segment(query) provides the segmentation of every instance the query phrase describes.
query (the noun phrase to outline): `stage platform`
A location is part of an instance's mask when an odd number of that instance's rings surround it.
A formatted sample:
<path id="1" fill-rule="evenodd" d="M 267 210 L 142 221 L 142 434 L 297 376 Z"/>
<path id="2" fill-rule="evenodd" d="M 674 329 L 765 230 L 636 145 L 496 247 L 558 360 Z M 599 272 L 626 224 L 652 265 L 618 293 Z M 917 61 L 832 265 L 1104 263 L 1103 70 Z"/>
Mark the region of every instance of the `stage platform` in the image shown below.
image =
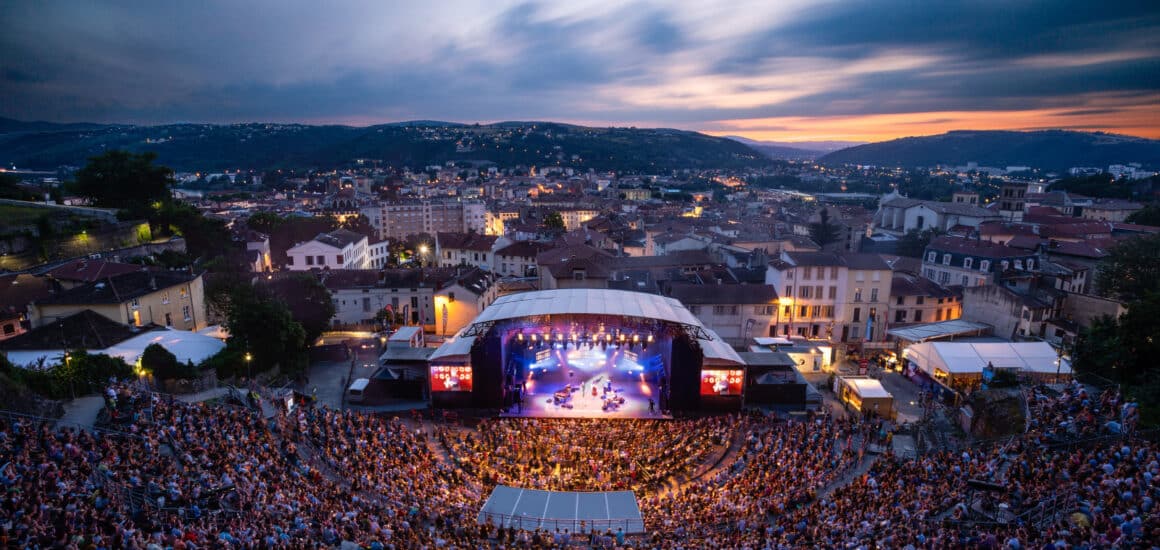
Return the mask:
<path id="1" fill-rule="evenodd" d="M 642 516 L 635 495 L 630 491 L 594 492 L 561 492 L 524 489 L 500 485 L 495 488 L 485 503 L 477 519 L 480 524 L 490 521 L 493 525 L 531 530 L 539 528 L 552 532 L 566 529 L 571 533 L 604 532 L 622 530 L 625 534 L 641 533 L 645 532 Z"/>
<path id="2" fill-rule="evenodd" d="M 555 362 L 548 368 L 532 372 L 524 382 L 524 398 L 521 408 L 514 407 L 500 416 L 527 417 L 610 418 L 666 418 L 660 411 L 659 392 L 652 375 L 643 374 L 639 366 L 634 369 L 619 361 L 617 353 L 607 353 L 610 357 L 602 359 L 593 351 L 585 351 L 578 357 L 574 351 L 570 357 L 558 352 Z M 649 411 L 649 399 L 654 403 L 654 413 Z M 612 392 L 605 391 L 611 381 Z M 613 401 L 613 405 L 605 406 L 609 400 Z"/>

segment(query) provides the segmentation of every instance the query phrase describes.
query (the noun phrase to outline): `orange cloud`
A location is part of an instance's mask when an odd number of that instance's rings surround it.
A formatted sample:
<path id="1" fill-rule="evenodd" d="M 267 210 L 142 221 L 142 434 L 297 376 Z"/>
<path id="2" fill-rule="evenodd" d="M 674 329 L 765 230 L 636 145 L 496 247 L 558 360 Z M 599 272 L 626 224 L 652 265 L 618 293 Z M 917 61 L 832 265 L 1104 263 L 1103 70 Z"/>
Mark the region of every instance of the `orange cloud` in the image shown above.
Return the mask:
<path id="1" fill-rule="evenodd" d="M 1160 95 L 1142 99 L 1132 105 L 1101 105 L 1097 103 L 1070 108 L 1060 108 L 1014 111 L 958 111 L 813 117 L 783 117 L 724 120 L 714 124 L 705 133 L 716 135 L 738 135 L 757 140 L 790 141 L 844 140 L 876 142 L 904 137 L 939 134 L 952 130 L 1032 130 L 1052 128 L 1112 132 L 1160 140 Z"/>

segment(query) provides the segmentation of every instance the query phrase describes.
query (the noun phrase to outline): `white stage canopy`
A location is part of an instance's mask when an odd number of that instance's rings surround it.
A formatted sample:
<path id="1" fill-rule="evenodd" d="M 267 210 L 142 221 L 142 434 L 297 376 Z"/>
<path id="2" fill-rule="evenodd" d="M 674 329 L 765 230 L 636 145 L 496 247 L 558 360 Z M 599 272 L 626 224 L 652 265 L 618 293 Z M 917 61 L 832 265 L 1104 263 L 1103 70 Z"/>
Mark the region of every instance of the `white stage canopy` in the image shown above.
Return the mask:
<path id="1" fill-rule="evenodd" d="M 676 299 L 646 293 L 604 289 L 557 289 L 513 294 L 499 298 L 482 312 L 472 323 L 477 324 L 519 318 L 552 315 L 598 315 L 621 316 L 660 320 L 700 327 L 702 323 Z"/>

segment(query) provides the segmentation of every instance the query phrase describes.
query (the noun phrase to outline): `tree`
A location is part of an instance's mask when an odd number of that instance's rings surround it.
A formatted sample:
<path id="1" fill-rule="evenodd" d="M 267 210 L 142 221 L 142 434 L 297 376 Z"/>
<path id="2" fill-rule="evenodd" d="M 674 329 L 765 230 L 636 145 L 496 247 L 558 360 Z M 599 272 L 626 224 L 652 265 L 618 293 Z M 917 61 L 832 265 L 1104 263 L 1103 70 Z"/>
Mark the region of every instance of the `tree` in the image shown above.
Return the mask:
<path id="1" fill-rule="evenodd" d="M 915 258 L 921 258 L 926 248 L 934 237 L 941 233 L 933 229 L 928 229 L 921 231 L 917 229 L 912 229 L 899 239 L 897 243 L 896 251 L 897 255 Z"/>
<path id="2" fill-rule="evenodd" d="M 157 380 L 182 379 L 189 379 L 196 378 L 199 374 L 198 370 L 192 364 L 181 364 L 173 354 L 159 344 L 154 343 L 146 347 L 141 356 L 141 367 L 147 371 L 151 372 Z"/>
<path id="3" fill-rule="evenodd" d="M 302 273 L 262 283 L 268 290 L 288 307 L 294 319 L 302 325 L 307 342 L 313 342 L 328 328 L 335 313 L 335 309 L 329 290 L 316 278 L 310 274 Z"/>
<path id="4" fill-rule="evenodd" d="M 162 204 L 171 201 L 170 188 L 173 183 L 173 172 L 169 168 L 153 164 L 157 154 L 149 152 L 137 154 L 121 150 L 114 150 L 89 159 L 89 163 L 76 174 L 73 190 L 80 195 L 89 198 L 95 206 L 125 210 L 129 218 L 148 218 Z"/>
<path id="5" fill-rule="evenodd" d="M 1128 223 L 1160 227 L 1160 204 L 1147 204 L 1143 209 L 1135 211 L 1125 219 Z"/>
<path id="6" fill-rule="evenodd" d="M 819 245 L 823 247 L 827 245 L 838 241 L 840 228 L 831 221 L 828 209 L 823 207 L 819 213 L 819 222 L 811 223 L 809 228 L 811 239 Z"/>
<path id="7" fill-rule="evenodd" d="M 553 230 L 559 230 L 561 231 L 565 229 L 565 224 L 562 215 L 557 211 L 555 212 L 551 212 L 546 215 L 543 220 L 543 224 L 545 228 Z"/>
<path id="8" fill-rule="evenodd" d="M 1160 233 L 1123 241 L 1112 248 L 1109 255 L 1102 262 L 1097 276 L 1098 288 L 1103 295 L 1128 301 L 1141 298 L 1150 293 L 1160 291 Z"/>
<path id="9" fill-rule="evenodd" d="M 378 233 L 365 215 L 360 214 L 356 216 L 350 216 L 341 221 L 340 228 L 355 232 L 368 237 L 370 241 L 378 241 Z"/>
<path id="10" fill-rule="evenodd" d="M 230 335 L 224 357 L 232 359 L 216 365 L 219 376 L 227 377 L 239 374 L 247 375 L 251 372 L 261 372 L 280 365 L 286 372 L 296 372 L 304 368 L 306 363 L 306 338 L 302 325 L 295 321 L 288 307 L 274 296 L 255 287 L 247 285 L 237 287 L 229 301 L 230 305 L 226 325 Z M 247 354 L 251 357 L 249 361 L 236 361 Z"/>
<path id="11" fill-rule="evenodd" d="M 1129 304 L 1127 312 L 1117 318 L 1107 316 L 1094 320 L 1091 326 L 1081 331 L 1073 353 L 1073 365 L 1077 372 L 1094 374 L 1123 385 L 1130 398 L 1140 403 L 1142 417 L 1151 423 L 1160 420 L 1160 368 L 1154 359 L 1160 355 L 1160 308 L 1160 291 L 1152 291 Z"/>

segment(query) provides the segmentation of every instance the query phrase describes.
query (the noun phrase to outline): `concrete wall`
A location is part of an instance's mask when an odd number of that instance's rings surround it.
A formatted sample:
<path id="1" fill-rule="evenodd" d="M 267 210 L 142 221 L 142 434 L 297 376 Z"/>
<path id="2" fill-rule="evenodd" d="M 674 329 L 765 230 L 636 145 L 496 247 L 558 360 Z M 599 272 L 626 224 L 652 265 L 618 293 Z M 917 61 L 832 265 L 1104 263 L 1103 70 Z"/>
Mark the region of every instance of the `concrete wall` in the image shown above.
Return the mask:
<path id="1" fill-rule="evenodd" d="M 999 337 L 1006 338 L 1012 338 L 1017 332 L 1019 326 L 1022 309 L 1022 305 L 1018 297 L 996 284 L 964 288 L 962 311 L 962 319 L 989 324 L 994 327 L 994 334 Z"/>

